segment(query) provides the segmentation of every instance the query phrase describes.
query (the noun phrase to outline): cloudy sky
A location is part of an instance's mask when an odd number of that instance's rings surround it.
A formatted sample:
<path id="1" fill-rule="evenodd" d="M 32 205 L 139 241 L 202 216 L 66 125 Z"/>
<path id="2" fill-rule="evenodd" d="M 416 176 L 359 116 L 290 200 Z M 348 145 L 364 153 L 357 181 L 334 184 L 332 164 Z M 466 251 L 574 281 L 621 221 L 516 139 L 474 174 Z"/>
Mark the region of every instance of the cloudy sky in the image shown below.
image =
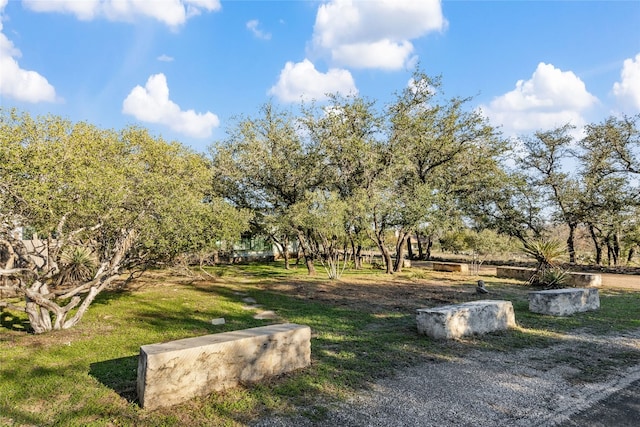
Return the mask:
<path id="1" fill-rule="evenodd" d="M 17 108 L 36 115 L 52 113 L 76 121 L 87 121 L 104 128 L 120 128 L 136 123 L 169 140 L 178 140 L 202 152 L 215 140 L 223 137 L 234 116 L 255 114 L 260 105 L 268 101 L 294 107 L 310 99 L 322 100 L 326 93 L 358 94 L 376 100 L 381 108 L 393 99 L 393 94 L 406 86 L 416 63 L 431 76 L 442 75 L 445 94 L 452 96 L 474 96 L 473 106 L 480 109 L 507 134 L 524 134 L 570 122 L 577 126 L 602 121 L 606 116 L 640 113 L 640 1 L 454 1 L 416 0 L 230 1 L 210 0 L 0 0 L 0 106 Z"/>

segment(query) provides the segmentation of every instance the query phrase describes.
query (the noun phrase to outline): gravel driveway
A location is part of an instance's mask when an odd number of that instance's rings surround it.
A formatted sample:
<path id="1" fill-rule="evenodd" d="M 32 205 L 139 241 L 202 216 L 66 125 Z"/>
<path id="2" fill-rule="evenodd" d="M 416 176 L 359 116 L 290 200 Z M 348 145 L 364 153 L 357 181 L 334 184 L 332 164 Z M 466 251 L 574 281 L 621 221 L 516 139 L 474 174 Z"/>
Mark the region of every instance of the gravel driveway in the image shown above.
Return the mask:
<path id="1" fill-rule="evenodd" d="M 275 417 L 261 420 L 254 425 L 264 427 L 287 426 L 359 426 L 422 426 L 454 427 L 467 426 L 554 426 L 568 421 L 571 416 L 589 408 L 640 379 L 640 330 L 625 335 L 604 337 L 585 334 L 562 335 L 558 344 L 544 348 L 529 348 L 509 353 L 484 351 L 475 351 L 464 358 L 439 361 L 409 368 L 373 384 L 370 388 L 341 403 L 330 404 L 328 413 L 319 421 L 312 421 L 304 417 Z"/>

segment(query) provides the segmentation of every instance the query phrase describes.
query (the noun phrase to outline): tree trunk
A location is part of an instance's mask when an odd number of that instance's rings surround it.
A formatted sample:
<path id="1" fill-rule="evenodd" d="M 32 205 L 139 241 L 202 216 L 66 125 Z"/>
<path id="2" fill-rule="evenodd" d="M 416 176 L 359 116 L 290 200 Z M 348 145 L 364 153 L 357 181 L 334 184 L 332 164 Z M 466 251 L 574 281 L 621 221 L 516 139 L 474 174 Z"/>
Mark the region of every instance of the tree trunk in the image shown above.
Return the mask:
<path id="1" fill-rule="evenodd" d="M 375 212 L 374 215 L 374 225 L 373 236 L 370 235 L 377 245 L 379 249 L 384 262 L 385 262 L 386 274 L 393 274 L 393 270 L 392 259 L 389 251 L 386 246 L 384 237 L 385 231 L 384 225 L 380 225 L 375 217 Z"/>
<path id="2" fill-rule="evenodd" d="M 569 261 L 571 264 L 575 264 L 576 260 L 575 247 L 575 232 L 577 225 L 578 224 L 572 223 L 569 224 L 569 234 L 567 240 L 567 247 L 569 255 Z"/>
<path id="3" fill-rule="evenodd" d="M 627 260 L 627 265 L 629 265 L 632 261 L 634 254 L 635 251 L 633 247 L 632 246 L 629 250 Z"/>
<path id="4" fill-rule="evenodd" d="M 619 238 L 617 233 L 614 233 L 612 237 L 612 244 L 614 264 L 616 267 L 619 263 L 620 253 L 620 245 Z"/>
<path id="5" fill-rule="evenodd" d="M 271 238 L 278 251 L 282 257 L 284 261 L 284 266 L 285 270 L 290 270 L 290 255 L 288 246 L 289 246 L 289 235 L 283 235 L 282 241 L 278 240 L 274 235 L 270 235 Z"/>
<path id="6" fill-rule="evenodd" d="M 305 264 L 308 271 L 308 275 L 313 276 L 316 274 L 316 271 L 314 263 L 314 254 L 307 242 L 302 230 L 298 230 L 298 239 L 303 255 L 305 259 Z"/>
<path id="7" fill-rule="evenodd" d="M 426 251 L 424 260 L 425 259 L 427 261 L 431 259 L 431 251 L 433 246 L 433 242 L 432 235 L 428 235 L 428 239 Z"/>
<path id="8" fill-rule="evenodd" d="M 296 248 L 296 253 L 295 255 L 296 261 L 295 263 L 296 267 L 300 264 L 301 252 L 300 244 L 298 244 Z"/>
<path id="9" fill-rule="evenodd" d="M 416 238 L 418 249 L 418 258 L 419 260 L 423 260 L 424 255 L 422 243 L 421 239 L 421 235 L 418 231 L 416 234 Z"/>
<path id="10" fill-rule="evenodd" d="M 394 266 L 394 272 L 398 273 L 402 271 L 404 256 L 404 249 L 410 235 L 410 232 L 401 232 L 398 239 L 396 246 L 396 251 L 395 255 L 396 255 Z"/>
<path id="11" fill-rule="evenodd" d="M 589 224 L 588 228 L 589 228 L 590 235 L 594 244 L 594 248 L 596 253 L 595 261 L 596 265 L 601 265 L 602 259 L 602 248 L 599 241 L 598 237 L 595 231 L 595 227 L 593 225 Z"/>
<path id="12" fill-rule="evenodd" d="M 361 244 L 356 244 L 355 240 L 351 234 L 350 233 L 349 238 L 349 239 L 354 259 L 354 269 L 357 270 L 362 270 L 362 260 L 361 256 L 362 246 Z"/>
<path id="13" fill-rule="evenodd" d="M 283 249 L 282 253 L 284 261 L 284 266 L 285 270 L 289 270 L 290 268 L 290 261 L 289 242 L 289 238 L 288 234 L 283 236 L 282 249 Z"/>
<path id="14" fill-rule="evenodd" d="M 383 259 L 385 263 L 386 273 L 389 274 L 393 274 L 393 267 L 391 255 L 389 251 L 384 243 L 380 246 L 379 244 L 379 249 L 381 250 L 381 254 Z"/>
<path id="15" fill-rule="evenodd" d="M 412 245 L 412 240 L 410 236 L 407 239 L 407 255 L 409 260 L 413 260 L 414 259 L 414 255 Z"/>

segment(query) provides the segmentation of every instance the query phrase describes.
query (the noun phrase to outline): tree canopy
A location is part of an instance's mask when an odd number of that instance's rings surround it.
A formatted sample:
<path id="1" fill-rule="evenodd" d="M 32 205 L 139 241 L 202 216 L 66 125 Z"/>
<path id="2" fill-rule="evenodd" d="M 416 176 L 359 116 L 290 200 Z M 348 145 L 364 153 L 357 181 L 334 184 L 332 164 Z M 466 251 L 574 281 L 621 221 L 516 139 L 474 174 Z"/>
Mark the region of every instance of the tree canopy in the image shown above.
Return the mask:
<path id="1" fill-rule="evenodd" d="M 0 124 L 0 270 L 3 280 L 1 289 L 25 296 L 26 306 L 0 302 L 0 307 L 26 311 L 35 332 L 72 327 L 77 323 L 98 294 L 121 274 L 168 262 L 180 254 L 194 252 L 224 239 L 235 239 L 244 229 L 251 213 L 233 208 L 212 192 L 210 167 L 206 159 L 177 143 L 169 143 L 153 137 L 144 129 L 130 127 L 121 131 L 103 130 L 83 122 L 75 124 L 56 116 L 36 118 L 13 111 L 1 111 Z M 34 237 L 28 243 L 15 234 L 18 229 L 35 232 Z M 70 269 L 78 270 L 82 264 L 85 275 L 69 274 Z"/>

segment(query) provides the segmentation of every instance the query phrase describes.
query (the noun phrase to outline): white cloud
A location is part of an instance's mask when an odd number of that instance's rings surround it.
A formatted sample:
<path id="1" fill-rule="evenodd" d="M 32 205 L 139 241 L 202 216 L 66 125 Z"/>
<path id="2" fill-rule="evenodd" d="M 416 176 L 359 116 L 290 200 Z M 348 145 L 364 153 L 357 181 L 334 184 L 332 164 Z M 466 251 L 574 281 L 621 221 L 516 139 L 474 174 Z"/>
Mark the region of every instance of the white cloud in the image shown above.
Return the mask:
<path id="1" fill-rule="evenodd" d="M 332 60 L 337 63 L 350 67 L 361 68 L 373 68 L 391 70 L 396 70 L 409 65 L 412 59 L 413 45 L 407 40 L 397 43 L 387 39 L 376 41 L 377 42 L 348 44 L 337 46 L 332 51 Z"/>
<path id="2" fill-rule="evenodd" d="M 565 124 L 569 122 L 579 128 L 585 123 L 582 113 L 598 102 L 597 98 L 588 92 L 583 81 L 570 71 L 563 71 L 550 64 L 540 63 L 529 80 L 519 80 L 514 90 L 495 98 L 488 106 L 481 106 L 482 111 L 488 116 L 494 125 L 501 125 L 506 132 L 522 132 L 543 129 L 548 129 Z"/>
<path id="3" fill-rule="evenodd" d="M 277 96 L 282 102 L 294 102 L 302 100 L 305 101 L 326 99 L 326 94 L 331 93 L 340 93 L 345 95 L 358 93 L 353 78 L 349 71 L 338 69 L 331 69 L 326 73 L 319 72 L 309 60 L 305 59 L 304 61 L 297 63 L 287 62 L 284 68 L 281 72 L 277 84 L 269 90 L 269 94 Z"/>
<path id="4" fill-rule="evenodd" d="M 214 128 L 219 126 L 219 118 L 211 112 L 197 113 L 192 110 L 182 111 L 179 106 L 169 99 L 169 91 L 165 75 L 160 73 L 150 76 L 144 88 L 138 85 L 132 90 L 124 101 L 122 112 L 132 116 L 144 122 L 167 125 L 173 130 L 191 137 L 200 138 L 210 137 Z"/>
<path id="5" fill-rule="evenodd" d="M 616 97 L 623 108 L 630 108 L 640 112 L 640 53 L 633 58 L 626 59 L 623 64 L 623 67 L 621 73 L 621 81 L 614 83 L 613 92 Z"/>
<path id="6" fill-rule="evenodd" d="M 256 37 L 260 39 L 269 40 L 271 39 L 271 35 L 270 33 L 266 33 L 259 29 L 259 21 L 257 20 L 251 20 L 246 23 L 246 28 L 250 30 L 254 35 Z"/>
<path id="7" fill-rule="evenodd" d="M 159 61 L 164 62 L 173 62 L 174 60 L 174 58 L 165 54 L 163 54 L 157 57 L 158 62 Z"/>
<path id="8" fill-rule="evenodd" d="M 45 77 L 34 71 L 26 70 L 21 68 L 17 60 L 22 54 L 3 33 L 2 13 L 9 0 L 0 0 L 0 95 L 9 97 L 20 101 L 32 103 L 45 102 L 52 102 L 56 101 L 56 95 L 55 88 L 49 83 Z"/>
<path id="9" fill-rule="evenodd" d="M 364 68 L 399 69 L 413 62 L 413 46 L 409 40 L 421 37 L 431 32 L 443 30 L 447 24 L 442 13 L 440 0 L 386 0 L 368 1 L 346 0 L 332 0 L 319 7 L 314 28 L 313 47 L 322 53 L 327 54 L 337 65 Z"/>
<path id="10" fill-rule="evenodd" d="M 92 20 L 102 16 L 114 21 L 133 21 L 136 17 L 144 16 L 153 18 L 175 29 L 186 22 L 186 20 L 203 12 L 218 11 L 221 7 L 219 0 L 165 0 L 161 1 L 137 0 L 23 0 L 23 4 L 28 8 L 37 12 L 56 12 L 74 14 L 79 20 Z"/>

